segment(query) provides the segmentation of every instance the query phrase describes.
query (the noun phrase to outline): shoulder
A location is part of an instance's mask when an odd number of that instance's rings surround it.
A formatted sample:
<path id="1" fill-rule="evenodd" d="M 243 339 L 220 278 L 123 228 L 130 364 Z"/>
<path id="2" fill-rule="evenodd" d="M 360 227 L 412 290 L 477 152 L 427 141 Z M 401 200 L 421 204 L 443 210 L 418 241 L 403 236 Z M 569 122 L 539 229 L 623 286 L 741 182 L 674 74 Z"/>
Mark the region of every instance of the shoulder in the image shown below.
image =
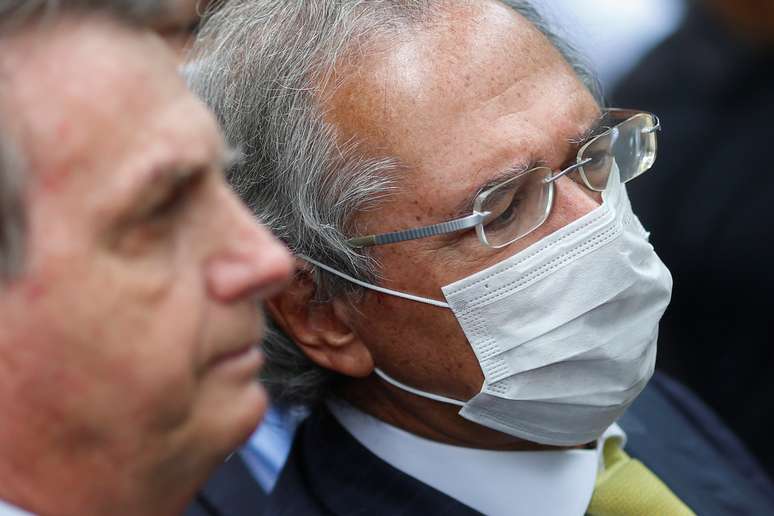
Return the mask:
<path id="1" fill-rule="evenodd" d="M 240 455 L 236 452 L 213 474 L 185 512 L 183 516 L 238 516 L 247 514 L 254 515 L 262 514 L 266 503 L 266 495 L 261 487 L 253 477 Z"/>
<path id="2" fill-rule="evenodd" d="M 626 450 L 640 460 L 665 482 L 673 491 L 699 514 L 774 514 L 774 487 L 761 468 L 739 440 L 711 410 L 688 389 L 665 375 L 657 373 L 644 391 L 621 419 L 620 424 L 626 430 L 628 439 Z"/>

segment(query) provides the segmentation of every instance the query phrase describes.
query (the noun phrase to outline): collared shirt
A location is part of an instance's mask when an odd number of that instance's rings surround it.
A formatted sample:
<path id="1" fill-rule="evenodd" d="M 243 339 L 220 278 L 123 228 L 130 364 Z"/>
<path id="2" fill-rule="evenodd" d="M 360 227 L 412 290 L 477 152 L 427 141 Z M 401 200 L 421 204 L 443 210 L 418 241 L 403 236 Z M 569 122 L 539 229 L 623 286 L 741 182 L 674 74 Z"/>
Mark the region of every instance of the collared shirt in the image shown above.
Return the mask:
<path id="1" fill-rule="evenodd" d="M 266 493 L 270 492 L 273 488 L 280 472 L 283 467 L 291 448 L 295 429 L 307 414 L 305 410 L 294 408 L 286 408 L 272 405 L 267 412 L 262 423 L 244 446 L 240 449 L 239 453 L 253 476 Z"/>
<path id="2" fill-rule="evenodd" d="M 33 516 L 32 514 L 17 507 L 9 504 L 0 500 L 0 516 Z"/>
<path id="3" fill-rule="evenodd" d="M 364 446 L 380 458 L 397 469 L 484 514 L 491 516 L 506 515 L 510 516 L 527 515 L 558 516 L 583 515 L 589 504 L 598 470 L 602 463 L 601 450 L 606 439 L 616 438 L 625 443 L 625 434 L 617 424 L 612 425 L 599 440 L 596 449 L 575 449 L 551 451 L 495 451 L 453 446 L 425 439 L 399 429 L 368 415 L 341 401 L 327 403 L 335 418 Z"/>

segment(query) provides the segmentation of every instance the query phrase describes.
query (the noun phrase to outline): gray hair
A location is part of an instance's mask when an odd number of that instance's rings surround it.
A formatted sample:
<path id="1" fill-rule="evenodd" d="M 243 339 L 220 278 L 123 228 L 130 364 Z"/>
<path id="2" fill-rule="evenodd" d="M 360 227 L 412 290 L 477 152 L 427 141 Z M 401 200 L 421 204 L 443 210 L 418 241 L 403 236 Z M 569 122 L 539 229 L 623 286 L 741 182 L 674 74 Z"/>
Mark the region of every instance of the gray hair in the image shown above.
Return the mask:
<path id="1" fill-rule="evenodd" d="M 154 27 L 159 19 L 168 16 L 178 7 L 179 0 L 0 0 L 0 48 L 3 44 L 2 39 L 22 31 L 32 24 L 53 21 L 62 17 L 101 13 L 131 26 Z M 23 198 L 25 181 L 24 158 L 10 133 L 10 129 L 4 120 L 11 120 L 12 106 L 4 106 L 0 120 L 0 285 L 9 281 L 21 271 L 23 264 L 26 225 Z M 0 103 L 2 103 L 3 90 L 2 77 L 0 77 Z"/>
<path id="2" fill-rule="evenodd" d="M 357 233 L 353 216 L 373 208 L 392 192 L 400 162 L 387 156 L 368 156 L 354 140 L 343 144 L 337 140 L 336 129 L 324 120 L 325 98 L 337 89 L 333 72 L 367 54 L 369 44 L 431 20 L 445 0 L 232 0 L 204 22 L 188 66 L 189 85 L 216 112 L 228 142 L 242 149 L 245 158 L 228 171 L 229 179 L 239 195 L 262 221 L 297 254 L 305 255 L 364 281 L 378 282 L 378 264 L 366 254 L 345 244 L 348 236 Z M 313 405 L 323 400 L 340 376 L 313 363 L 294 342 L 269 319 L 269 332 L 262 346 L 267 359 L 261 377 L 275 401 L 291 404 Z M 535 9 L 525 0 L 503 0 L 547 36 L 594 95 L 600 99 L 599 83 L 587 64 L 571 46 L 555 35 Z M 336 296 L 353 302 L 362 291 L 351 283 L 313 268 L 317 303 Z"/>

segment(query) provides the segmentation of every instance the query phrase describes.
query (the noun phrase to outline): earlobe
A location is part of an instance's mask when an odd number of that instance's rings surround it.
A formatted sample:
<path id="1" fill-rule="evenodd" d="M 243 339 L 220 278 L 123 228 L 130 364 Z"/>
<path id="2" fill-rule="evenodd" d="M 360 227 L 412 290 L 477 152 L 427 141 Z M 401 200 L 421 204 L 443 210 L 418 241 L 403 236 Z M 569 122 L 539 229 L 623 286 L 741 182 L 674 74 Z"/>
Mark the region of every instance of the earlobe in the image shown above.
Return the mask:
<path id="1" fill-rule="evenodd" d="M 343 302 L 335 300 L 323 302 L 315 301 L 316 286 L 310 276 L 300 271 L 284 291 L 266 302 L 267 310 L 276 323 L 304 352 L 313 361 L 323 367 L 347 376 L 360 377 L 368 376 L 374 369 L 373 359 L 370 352 L 347 322 L 344 313 Z"/>

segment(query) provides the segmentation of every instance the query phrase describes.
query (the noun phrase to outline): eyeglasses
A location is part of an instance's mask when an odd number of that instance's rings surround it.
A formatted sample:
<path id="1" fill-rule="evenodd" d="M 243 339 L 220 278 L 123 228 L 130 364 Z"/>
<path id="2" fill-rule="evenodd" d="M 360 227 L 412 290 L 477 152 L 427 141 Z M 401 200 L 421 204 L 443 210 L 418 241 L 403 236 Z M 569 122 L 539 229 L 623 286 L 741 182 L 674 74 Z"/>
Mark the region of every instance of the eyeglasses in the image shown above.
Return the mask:
<path id="1" fill-rule="evenodd" d="M 579 148 L 575 163 L 558 172 L 546 167 L 535 167 L 520 173 L 479 193 L 474 202 L 474 212 L 468 216 L 428 226 L 349 239 L 347 243 L 354 248 L 396 243 L 475 228 L 481 243 L 492 248 L 502 248 L 530 234 L 546 221 L 553 205 L 555 180 L 567 175 L 590 190 L 604 192 L 612 177 L 610 173 L 614 163 L 618 165 L 620 183 L 626 183 L 650 169 L 656 158 L 657 142 L 656 133 L 661 129 L 659 119 L 651 113 L 620 109 L 609 109 L 604 111 L 596 132 Z"/>

